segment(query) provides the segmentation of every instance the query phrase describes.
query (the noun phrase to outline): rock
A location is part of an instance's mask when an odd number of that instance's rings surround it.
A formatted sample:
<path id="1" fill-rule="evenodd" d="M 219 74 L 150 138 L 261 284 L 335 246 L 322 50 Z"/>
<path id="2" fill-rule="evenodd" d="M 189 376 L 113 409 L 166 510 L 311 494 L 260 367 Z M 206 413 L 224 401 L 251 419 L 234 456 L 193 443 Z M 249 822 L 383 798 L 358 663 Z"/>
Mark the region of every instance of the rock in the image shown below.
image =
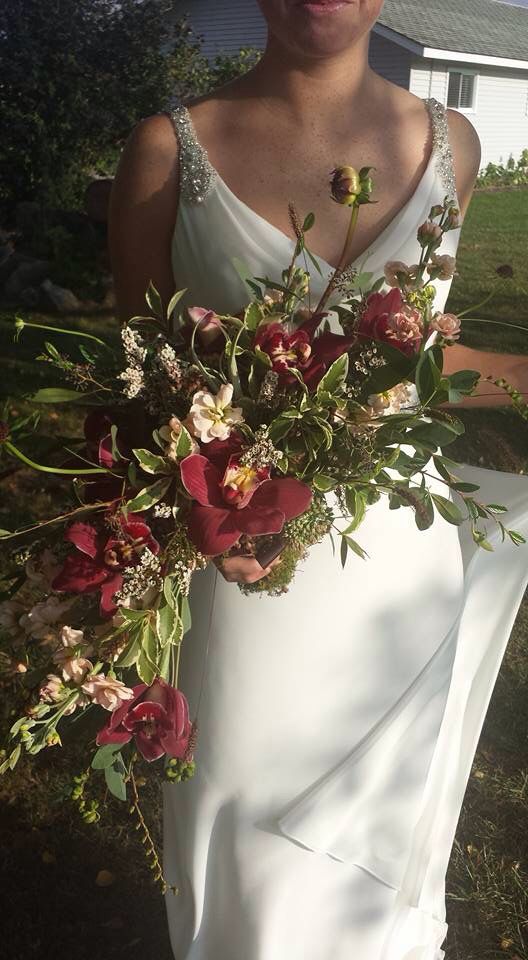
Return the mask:
<path id="1" fill-rule="evenodd" d="M 22 292 L 26 287 L 40 284 L 48 274 L 51 268 L 51 264 L 47 261 L 42 260 L 30 259 L 20 263 L 8 277 L 4 286 L 4 290 L 7 297 L 15 299 L 19 297 Z"/>
<path id="2" fill-rule="evenodd" d="M 32 286 L 28 286 L 21 291 L 18 298 L 20 305 L 28 309 L 33 309 L 37 308 L 41 299 L 39 289 Z"/>
<path id="3" fill-rule="evenodd" d="M 77 311 L 81 309 L 81 303 L 75 294 L 70 290 L 61 287 L 55 284 L 48 278 L 41 285 L 41 289 L 49 300 L 54 308 L 60 313 L 67 313 Z"/>

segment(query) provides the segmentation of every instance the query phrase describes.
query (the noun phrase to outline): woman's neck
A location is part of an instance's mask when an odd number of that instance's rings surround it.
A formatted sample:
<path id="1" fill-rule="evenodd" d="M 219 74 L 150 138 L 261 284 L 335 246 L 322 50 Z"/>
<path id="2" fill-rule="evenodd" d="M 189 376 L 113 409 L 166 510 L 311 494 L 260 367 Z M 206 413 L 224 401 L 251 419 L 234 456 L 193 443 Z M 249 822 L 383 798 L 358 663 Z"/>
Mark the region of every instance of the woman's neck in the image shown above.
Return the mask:
<path id="1" fill-rule="evenodd" d="M 335 128 L 335 124 L 343 114 L 343 104 L 353 111 L 355 105 L 359 113 L 367 98 L 371 100 L 377 77 L 368 65 L 368 35 L 359 40 L 357 45 L 341 54 L 322 59 L 302 60 L 284 49 L 271 37 L 257 66 L 244 78 L 246 87 L 265 104 L 280 110 L 291 121 L 295 122 L 297 129 L 310 126 L 320 120 Z"/>

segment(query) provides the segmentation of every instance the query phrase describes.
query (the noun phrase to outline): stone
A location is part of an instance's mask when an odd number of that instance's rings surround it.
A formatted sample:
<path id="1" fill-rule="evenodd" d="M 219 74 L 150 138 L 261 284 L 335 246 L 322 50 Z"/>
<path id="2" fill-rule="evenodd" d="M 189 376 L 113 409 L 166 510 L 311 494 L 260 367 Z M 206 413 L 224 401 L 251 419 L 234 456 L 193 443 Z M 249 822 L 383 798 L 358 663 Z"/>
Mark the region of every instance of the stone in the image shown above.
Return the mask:
<path id="1" fill-rule="evenodd" d="M 81 308 L 81 303 L 75 294 L 70 290 L 59 286 L 55 284 L 48 278 L 41 285 L 41 290 L 43 291 L 53 307 L 60 313 L 67 313 L 79 311 Z"/>
<path id="2" fill-rule="evenodd" d="M 51 265 L 50 261 L 32 259 L 22 261 L 8 277 L 5 283 L 4 288 L 5 295 L 9 298 L 16 299 L 26 287 L 40 284 L 46 278 L 50 271 Z"/>

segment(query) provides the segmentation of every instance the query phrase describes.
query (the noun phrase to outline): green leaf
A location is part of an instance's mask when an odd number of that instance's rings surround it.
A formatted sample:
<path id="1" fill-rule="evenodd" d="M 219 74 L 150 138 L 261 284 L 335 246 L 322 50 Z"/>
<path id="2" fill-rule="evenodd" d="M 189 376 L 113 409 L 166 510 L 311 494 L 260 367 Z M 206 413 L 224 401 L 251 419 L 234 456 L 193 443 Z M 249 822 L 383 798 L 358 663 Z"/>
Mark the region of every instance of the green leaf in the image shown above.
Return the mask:
<path id="1" fill-rule="evenodd" d="M 145 448 L 135 448 L 132 452 L 137 459 L 143 471 L 152 474 L 168 474 L 172 472 L 172 466 L 167 459 Z"/>
<path id="2" fill-rule="evenodd" d="M 513 530 L 507 530 L 507 533 L 512 542 L 516 545 L 526 544 L 526 540 L 524 536 L 518 532 Z"/>
<path id="3" fill-rule="evenodd" d="M 191 435 L 185 426 L 181 423 L 181 429 L 177 439 L 176 450 L 176 455 L 178 459 L 182 459 L 186 457 L 191 453 L 193 445 Z"/>
<path id="4" fill-rule="evenodd" d="M 261 310 L 258 304 L 254 302 L 250 303 L 245 312 L 244 320 L 248 330 L 255 331 L 259 324 L 262 316 Z"/>
<path id="5" fill-rule="evenodd" d="M 42 388 L 30 399 L 34 402 L 39 403 L 45 403 L 56 404 L 82 402 L 85 400 L 85 395 L 77 391 L 65 388 Z"/>
<path id="6" fill-rule="evenodd" d="M 116 666 L 123 667 L 123 668 L 132 666 L 136 663 L 141 650 L 141 636 L 139 630 L 131 632 L 130 638 L 125 648 L 117 658 L 115 662 Z"/>
<path id="7" fill-rule="evenodd" d="M 470 493 L 475 492 L 480 489 L 479 485 L 467 482 L 457 481 L 451 484 L 452 488 L 458 492 L 463 493 Z"/>
<path id="8" fill-rule="evenodd" d="M 268 430 L 269 437 L 273 443 L 276 443 L 282 439 L 284 439 L 291 430 L 293 426 L 293 421 L 280 416 L 272 422 Z"/>
<path id="9" fill-rule="evenodd" d="M 508 509 L 506 506 L 493 503 L 488 503 L 490 504 L 486 504 L 487 509 L 495 513 L 504 513 L 508 511 Z"/>
<path id="10" fill-rule="evenodd" d="M 340 556 L 342 568 L 346 567 L 345 566 L 348 553 L 348 547 L 347 538 L 344 536 L 342 536 L 341 539 Z"/>
<path id="11" fill-rule="evenodd" d="M 463 396 L 470 395 L 473 391 L 481 376 L 478 371 L 466 370 L 462 370 L 454 373 L 449 376 L 449 402 L 456 403 L 460 401 Z"/>
<path id="12" fill-rule="evenodd" d="M 318 261 L 310 251 L 308 248 L 305 248 L 305 251 L 309 259 L 321 277 L 324 275 Z"/>
<path id="13" fill-rule="evenodd" d="M 176 307 L 180 301 L 187 291 L 186 288 L 175 293 L 169 302 L 166 315 L 167 320 L 171 320 L 170 319 Z"/>
<path id="14" fill-rule="evenodd" d="M 116 798 L 122 801 L 126 801 L 126 784 L 124 778 L 126 774 L 126 769 L 121 754 L 117 754 L 112 764 L 104 768 L 105 780 L 109 790 Z"/>
<path id="15" fill-rule="evenodd" d="M 464 521 L 464 517 L 457 505 L 450 500 L 438 494 L 433 493 L 431 496 L 439 514 L 448 522 L 455 525 L 459 525 Z"/>
<path id="16" fill-rule="evenodd" d="M 108 744 L 99 747 L 92 760 L 91 767 L 95 770 L 103 770 L 110 766 L 115 762 L 117 754 L 119 754 L 122 748 L 123 744 Z"/>
<path id="17" fill-rule="evenodd" d="M 161 319 L 163 316 L 163 308 L 161 298 L 154 284 L 150 280 L 146 295 L 146 301 L 156 317 Z"/>
<path id="18" fill-rule="evenodd" d="M 420 400 L 425 404 L 429 403 L 434 396 L 441 380 L 441 372 L 436 365 L 433 354 L 431 350 L 426 350 L 421 356 L 416 368 L 415 375 L 415 382 Z"/>
<path id="19" fill-rule="evenodd" d="M 334 394 L 338 387 L 342 385 L 346 379 L 349 367 L 349 358 L 347 353 L 344 353 L 333 362 L 320 381 L 317 388 L 316 395 L 319 398 L 325 390 L 330 394 Z"/>
<path id="20" fill-rule="evenodd" d="M 316 489 L 322 492 L 326 492 L 333 489 L 336 485 L 336 481 L 331 477 L 327 476 L 323 474 L 317 474 L 313 479 L 313 484 Z"/>
<path id="21" fill-rule="evenodd" d="M 192 620 L 190 606 L 188 597 L 184 596 L 182 599 L 181 614 L 184 635 L 190 629 L 192 624 Z"/>
<path id="22" fill-rule="evenodd" d="M 153 484 L 144 488 L 131 500 L 127 502 L 126 506 L 128 511 L 132 513 L 147 510 L 160 501 L 167 492 L 172 482 L 172 478 L 158 480 Z"/>
<path id="23" fill-rule="evenodd" d="M 345 534 L 350 533 L 357 529 L 363 521 L 367 507 L 365 494 L 361 491 L 353 488 L 347 487 L 345 490 L 345 500 L 347 508 L 352 519 L 352 521 L 346 529 Z"/>
<path id="24" fill-rule="evenodd" d="M 356 555 L 365 560 L 369 558 L 368 553 L 353 539 L 349 535 L 344 535 L 348 548 L 352 550 Z"/>
<path id="25" fill-rule="evenodd" d="M 178 610 L 169 604 L 165 604 L 156 611 L 156 630 L 158 639 L 162 649 L 168 644 L 177 644 L 181 641 L 183 634 L 183 625 Z"/>
<path id="26" fill-rule="evenodd" d="M 308 232 L 313 226 L 315 222 L 315 215 L 311 212 L 306 216 L 302 226 L 303 233 Z"/>

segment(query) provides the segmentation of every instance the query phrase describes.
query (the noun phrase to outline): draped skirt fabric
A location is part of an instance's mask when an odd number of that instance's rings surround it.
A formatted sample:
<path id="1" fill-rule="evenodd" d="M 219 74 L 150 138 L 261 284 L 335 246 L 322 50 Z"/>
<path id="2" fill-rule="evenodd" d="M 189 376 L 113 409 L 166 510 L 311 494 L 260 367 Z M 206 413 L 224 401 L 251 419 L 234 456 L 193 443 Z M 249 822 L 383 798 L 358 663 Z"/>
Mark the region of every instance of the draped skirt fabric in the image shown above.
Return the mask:
<path id="1" fill-rule="evenodd" d="M 409 509 L 391 511 L 383 499 L 370 509 L 356 537 L 369 554 L 367 562 L 350 555 L 343 570 L 329 538 L 311 549 L 288 593 L 281 597 L 245 596 L 211 568 L 196 575 L 191 592 L 192 629 L 183 646 L 181 681 L 194 713 L 200 699 L 196 776 L 186 783 L 164 787 L 166 877 L 181 890 L 166 900 L 175 960 L 347 960 L 358 955 L 373 960 L 442 960 L 445 935 L 444 878 L 469 771 L 499 666 L 528 577 L 527 549 L 492 534 L 494 553 L 476 550 L 469 533 L 437 518 L 432 528 L 419 533 Z M 524 477 L 462 466 L 460 478 L 481 484 L 482 501 L 508 504 L 507 525 L 528 536 L 527 486 Z M 430 480 L 431 490 L 446 493 L 439 479 Z"/>

